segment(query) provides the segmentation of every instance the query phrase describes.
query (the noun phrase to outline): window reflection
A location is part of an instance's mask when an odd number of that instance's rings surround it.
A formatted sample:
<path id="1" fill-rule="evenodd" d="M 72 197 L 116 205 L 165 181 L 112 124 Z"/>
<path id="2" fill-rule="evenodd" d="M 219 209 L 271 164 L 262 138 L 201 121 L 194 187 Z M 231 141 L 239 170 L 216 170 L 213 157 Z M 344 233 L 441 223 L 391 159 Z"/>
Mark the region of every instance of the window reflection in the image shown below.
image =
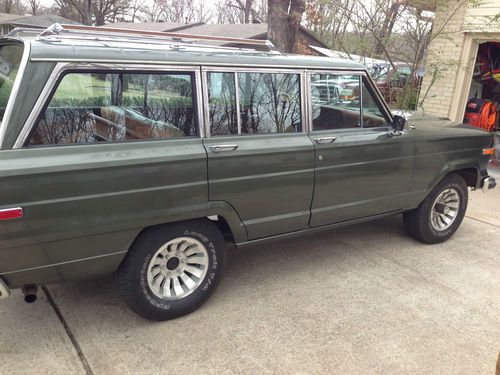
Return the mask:
<path id="1" fill-rule="evenodd" d="M 374 98 L 372 93 L 364 79 L 363 80 L 362 99 L 363 123 L 363 127 L 374 127 L 385 126 L 387 125 L 387 121 L 383 114 L 378 102 Z"/>
<path id="2" fill-rule="evenodd" d="M 238 134 L 235 88 L 235 80 L 234 73 L 213 72 L 215 73 L 207 73 L 208 98 L 210 133 L 212 136 Z"/>
<path id="3" fill-rule="evenodd" d="M 248 73 L 238 73 L 241 129 L 241 134 L 262 134 L 292 132 L 302 132 L 300 104 L 299 75 L 295 74 Z"/>
<path id="4" fill-rule="evenodd" d="M 82 73 L 68 73 L 60 82 L 48 106 L 39 120 L 29 141 L 29 145 L 53 144 L 90 143 L 108 141 L 120 141 L 170 138 L 197 135 L 196 115 L 194 108 L 192 75 L 188 73 L 156 74 Z"/>
<path id="5" fill-rule="evenodd" d="M 324 130 L 361 127 L 360 80 L 360 76 L 349 75 L 313 74 L 311 77 L 311 98 L 312 108 L 313 130 Z"/>

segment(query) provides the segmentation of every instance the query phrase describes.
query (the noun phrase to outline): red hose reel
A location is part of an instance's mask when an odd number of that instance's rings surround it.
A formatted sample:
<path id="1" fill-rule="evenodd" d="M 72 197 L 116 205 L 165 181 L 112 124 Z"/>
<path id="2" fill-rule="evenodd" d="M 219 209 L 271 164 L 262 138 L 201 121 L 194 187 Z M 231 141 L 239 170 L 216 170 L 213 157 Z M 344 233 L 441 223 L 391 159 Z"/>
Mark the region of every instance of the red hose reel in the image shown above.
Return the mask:
<path id="1" fill-rule="evenodd" d="M 496 123 L 497 115 L 497 109 L 494 103 L 488 100 L 473 98 L 467 103 L 466 110 L 464 117 L 464 123 L 476 127 L 481 128 L 490 132 L 492 131 Z"/>

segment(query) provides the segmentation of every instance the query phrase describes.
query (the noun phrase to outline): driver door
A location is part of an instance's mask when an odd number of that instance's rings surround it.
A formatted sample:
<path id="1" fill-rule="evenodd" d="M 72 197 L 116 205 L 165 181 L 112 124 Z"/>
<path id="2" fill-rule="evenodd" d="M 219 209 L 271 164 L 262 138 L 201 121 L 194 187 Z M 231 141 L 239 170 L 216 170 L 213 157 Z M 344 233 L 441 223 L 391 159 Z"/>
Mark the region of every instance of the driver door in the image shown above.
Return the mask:
<path id="1" fill-rule="evenodd" d="M 379 96 L 364 74 L 337 74 L 333 72 L 314 72 L 308 74 L 308 83 L 310 91 L 309 135 L 315 146 L 315 183 L 310 225 L 314 227 L 372 216 L 400 210 L 404 208 L 411 182 L 414 156 L 410 135 L 404 132 L 400 135 L 393 134 L 390 115 L 380 101 Z"/>

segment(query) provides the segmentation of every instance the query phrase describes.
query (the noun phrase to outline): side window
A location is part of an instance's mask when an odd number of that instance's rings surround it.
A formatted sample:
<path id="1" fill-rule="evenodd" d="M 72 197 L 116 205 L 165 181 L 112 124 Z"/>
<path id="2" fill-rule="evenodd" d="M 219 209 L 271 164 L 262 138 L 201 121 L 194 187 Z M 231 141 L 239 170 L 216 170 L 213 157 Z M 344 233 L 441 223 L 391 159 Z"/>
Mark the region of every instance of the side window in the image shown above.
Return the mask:
<path id="1" fill-rule="evenodd" d="M 197 135 L 197 122 L 193 94 L 193 75 L 189 73 L 68 73 L 63 77 L 49 103 L 36 124 L 27 145 L 70 144 L 105 142 L 118 142 L 136 140 L 164 139 Z"/>
<path id="2" fill-rule="evenodd" d="M 239 98 L 241 129 L 241 134 L 261 134 L 295 132 L 302 132 L 300 101 L 300 80 L 298 74 L 278 73 L 238 73 L 239 91 Z"/>
<path id="3" fill-rule="evenodd" d="M 221 73 L 208 72 L 207 78 L 210 135 L 212 136 L 246 134 L 264 134 L 294 132 L 302 132 L 300 86 L 300 75 L 287 73 Z"/>
<path id="4" fill-rule="evenodd" d="M 380 106 L 379 102 L 375 100 L 372 92 L 367 84 L 366 80 L 363 77 L 362 98 L 363 127 L 366 128 L 376 127 L 387 126 L 389 122 L 384 115 L 384 112 Z"/>
<path id="5" fill-rule="evenodd" d="M 234 73 L 211 72 L 207 73 L 208 103 L 210 134 L 214 136 L 238 134 L 236 103 L 235 81 L 235 77 Z"/>
<path id="6" fill-rule="evenodd" d="M 311 99 L 312 129 L 315 131 L 361 127 L 360 79 L 360 76 L 350 75 L 311 74 Z"/>

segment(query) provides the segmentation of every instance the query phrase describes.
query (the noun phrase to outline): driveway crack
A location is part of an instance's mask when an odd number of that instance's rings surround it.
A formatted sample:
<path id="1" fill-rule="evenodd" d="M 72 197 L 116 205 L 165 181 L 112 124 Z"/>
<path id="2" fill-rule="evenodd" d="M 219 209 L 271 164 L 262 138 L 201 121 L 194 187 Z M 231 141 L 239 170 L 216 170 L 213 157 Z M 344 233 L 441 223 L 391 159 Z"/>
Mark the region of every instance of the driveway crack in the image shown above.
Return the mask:
<path id="1" fill-rule="evenodd" d="M 63 326 L 73 346 L 77 353 L 79 359 L 85 371 L 86 375 L 95 375 L 81 347 L 68 324 L 65 319 L 62 313 L 49 290 L 44 285 L 41 288 L 45 294 L 49 303 L 52 307 L 59 320 Z"/>

